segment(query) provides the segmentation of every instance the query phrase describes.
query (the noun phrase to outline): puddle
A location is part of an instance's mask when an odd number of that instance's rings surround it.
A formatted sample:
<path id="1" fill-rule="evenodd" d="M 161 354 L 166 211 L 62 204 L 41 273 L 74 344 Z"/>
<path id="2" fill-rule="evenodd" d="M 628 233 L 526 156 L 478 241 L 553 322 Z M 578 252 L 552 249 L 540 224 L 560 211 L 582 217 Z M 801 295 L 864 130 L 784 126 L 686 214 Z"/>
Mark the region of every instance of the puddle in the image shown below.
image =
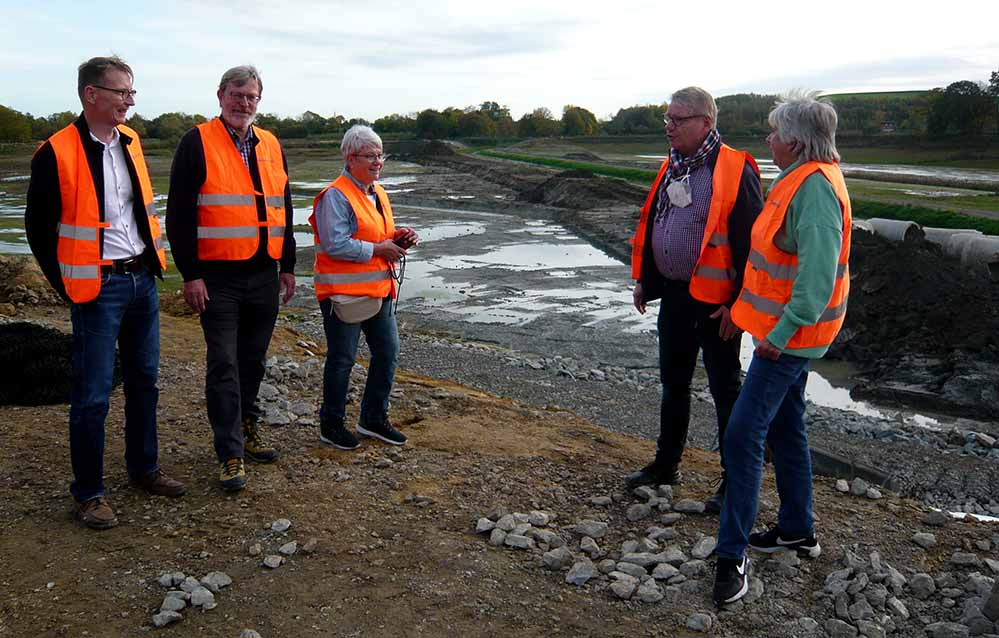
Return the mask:
<path id="1" fill-rule="evenodd" d="M 479 255 L 459 255 L 436 258 L 431 263 L 438 268 L 459 269 L 487 266 L 517 271 L 530 271 L 587 266 L 620 266 L 620 263 L 588 244 L 576 244 L 560 245 L 544 242 L 526 244 L 506 245 Z"/>
<path id="2" fill-rule="evenodd" d="M 908 195 L 919 196 L 930 198 L 939 198 L 986 195 L 987 193 L 983 191 L 967 191 L 957 192 L 959 191 L 927 190 L 897 189 L 892 189 Z"/>
<path id="3" fill-rule="evenodd" d="M 298 190 L 314 190 L 313 196 L 326 187 L 332 180 L 320 180 L 316 181 L 289 181 L 293 191 Z M 400 175 L 388 177 L 378 180 L 378 183 L 384 187 L 389 186 L 395 186 L 417 182 L 417 177 L 410 175 Z M 337 177 L 333 175 L 333 180 Z"/>
<path id="4" fill-rule="evenodd" d="M 953 181 L 955 185 L 971 182 L 985 182 L 999 187 L 999 171 L 990 170 L 932 167 L 927 167 L 908 165 L 876 164 L 861 164 L 843 163 L 842 168 L 846 171 L 855 170 L 874 175 L 889 177 L 908 177 L 945 179 Z M 761 173 L 761 177 L 765 179 L 774 179 L 781 171 L 773 163 L 772 159 L 756 158 Z M 659 164 L 665 159 L 666 155 L 636 155 L 635 157 Z M 924 191 L 911 192 L 903 191 L 913 195 L 931 197 L 938 197 L 943 195 L 934 195 Z"/>
<path id="5" fill-rule="evenodd" d="M 866 402 L 853 400 L 850 395 L 848 385 L 852 385 L 850 377 L 853 368 L 846 362 L 819 360 L 813 361 L 806 387 L 806 399 L 816 405 L 850 411 L 867 417 L 887 418 L 888 414 Z M 752 336 L 743 332 L 740 355 L 740 359 L 744 372 L 749 367 L 755 347 Z M 930 421 L 929 417 L 923 417 Z"/>

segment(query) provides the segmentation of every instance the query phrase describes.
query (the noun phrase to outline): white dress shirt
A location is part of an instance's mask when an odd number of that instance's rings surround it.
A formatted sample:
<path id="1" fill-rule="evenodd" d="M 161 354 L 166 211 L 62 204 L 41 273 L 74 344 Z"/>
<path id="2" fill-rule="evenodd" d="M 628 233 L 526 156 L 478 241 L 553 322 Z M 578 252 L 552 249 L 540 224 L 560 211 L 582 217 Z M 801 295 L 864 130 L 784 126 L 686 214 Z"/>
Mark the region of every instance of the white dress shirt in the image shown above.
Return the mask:
<path id="1" fill-rule="evenodd" d="M 111 225 L 104 229 L 103 259 L 125 259 L 140 255 L 145 249 L 145 245 L 139 234 L 133 208 L 134 193 L 118 130 L 114 128 L 112 141 L 108 145 L 102 142 L 91 133 L 91 137 L 102 144 L 105 212 L 105 221 Z"/>

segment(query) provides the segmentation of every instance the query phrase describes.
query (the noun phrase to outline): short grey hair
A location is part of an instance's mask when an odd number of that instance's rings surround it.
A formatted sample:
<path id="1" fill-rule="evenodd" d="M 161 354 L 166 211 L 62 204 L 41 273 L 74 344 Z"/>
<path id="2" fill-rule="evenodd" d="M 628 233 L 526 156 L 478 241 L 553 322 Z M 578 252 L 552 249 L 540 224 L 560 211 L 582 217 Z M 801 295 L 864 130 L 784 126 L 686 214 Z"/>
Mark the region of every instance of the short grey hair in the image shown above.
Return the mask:
<path id="1" fill-rule="evenodd" d="M 717 126 L 717 120 L 718 110 L 715 100 L 709 92 L 699 87 L 693 86 L 689 86 L 681 89 L 673 93 L 670 99 L 671 103 L 678 102 L 687 106 L 692 110 L 694 115 L 704 115 L 710 118 L 713 126 Z"/>
<path id="2" fill-rule="evenodd" d="M 828 99 L 818 99 L 819 91 L 793 90 L 777 101 L 768 118 L 769 124 L 776 132 L 781 141 L 788 144 L 796 141 L 801 148 L 797 158 L 803 161 L 838 162 L 841 158 L 836 148 L 835 139 L 838 117 L 834 107 Z"/>
<path id="3" fill-rule="evenodd" d="M 232 84 L 237 87 L 241 87 L 251 80 L 256 80 L 260 94 L 262 94 L 263 88 L 262 80 L 258 70 L 252 65 L 241 65 L 228 69 L 222 76 L 219 85 L 219 91 L 224 92 L 229 85 Z"/>
<path id="4" fill-rule="evenodd" d="M 359 124 L 351 127 L 344 135 L 340 144 L 342 156 L 345 161 L 352 155 L 358 153 L 367 148 L 374 147 L 381 149 L 383 145 L 381 138 L 371 127 Z"/>

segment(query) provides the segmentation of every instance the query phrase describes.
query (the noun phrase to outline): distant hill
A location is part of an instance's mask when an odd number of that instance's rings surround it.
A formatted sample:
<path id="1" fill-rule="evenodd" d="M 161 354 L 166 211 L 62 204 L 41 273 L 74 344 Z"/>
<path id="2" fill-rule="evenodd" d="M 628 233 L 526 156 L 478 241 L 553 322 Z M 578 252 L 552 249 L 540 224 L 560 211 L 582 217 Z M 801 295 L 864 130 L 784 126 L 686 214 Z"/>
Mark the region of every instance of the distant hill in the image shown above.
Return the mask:
<path id="1" fill-rule="evenodd" d="M 877 99 L 912 99 L 921 97 L 928 93 L 928 90 L 919 90 L 917 91 L 893 91 L 871 92 L 825 94 L 821 97 L 826 97 L 834 100 L 839 99 L 868 99 L 872 100 Z"/>

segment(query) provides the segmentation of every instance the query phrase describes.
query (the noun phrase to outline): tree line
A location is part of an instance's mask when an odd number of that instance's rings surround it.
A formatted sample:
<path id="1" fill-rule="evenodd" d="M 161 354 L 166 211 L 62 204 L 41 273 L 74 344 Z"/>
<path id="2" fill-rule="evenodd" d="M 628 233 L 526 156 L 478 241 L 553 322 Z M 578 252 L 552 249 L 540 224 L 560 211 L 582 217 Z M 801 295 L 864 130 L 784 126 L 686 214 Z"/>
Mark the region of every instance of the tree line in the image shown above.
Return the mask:
<path id="1" fill-rule="evenodd" d="M 369 124 L 387 138 L 449 139 L 460 138 L 482 138 L 491 139 L 536 137 L 661 134 L 666 104 L 636 105 L 620 109 L 602 121 L 584 107 L 566 104 L 559 119 L 546 107 L 537 108 L 514 121 L 508 108 L 492 101 L 464 108 L 426 109 L 415 113 L 386 115 L 370 122 L 360 118 L 347 119 L 342 115 L 327 117 L 308 111 L 297 117 L 282 118 L 274 114 L 258 114 L 257 123 L 283 139 L 319 137 L 338 139 L 352 124 Z M 931 136 L 999 134 L 999 71 L 993 72 L 988 83 L 965 80 L 928 91 L 858 94 L 831 96 L 839 115 L 839 131 L 846 134 L 902 134 Z M 767 116 L 778 96 L 752 93 L 719 97 L 719 130 L 729 135 L 759 135 L 769 131 Z M 0 142 L 25 142 L 44 139 L 74 120 L 78 114 L 67 111 L 40 118 L 0 105 Z M 175 142 L 190 128 L 207 120 L 204 115 L 170 112 L 148 120 L 136 112 L 127 121 L 142 137 Z"/>

